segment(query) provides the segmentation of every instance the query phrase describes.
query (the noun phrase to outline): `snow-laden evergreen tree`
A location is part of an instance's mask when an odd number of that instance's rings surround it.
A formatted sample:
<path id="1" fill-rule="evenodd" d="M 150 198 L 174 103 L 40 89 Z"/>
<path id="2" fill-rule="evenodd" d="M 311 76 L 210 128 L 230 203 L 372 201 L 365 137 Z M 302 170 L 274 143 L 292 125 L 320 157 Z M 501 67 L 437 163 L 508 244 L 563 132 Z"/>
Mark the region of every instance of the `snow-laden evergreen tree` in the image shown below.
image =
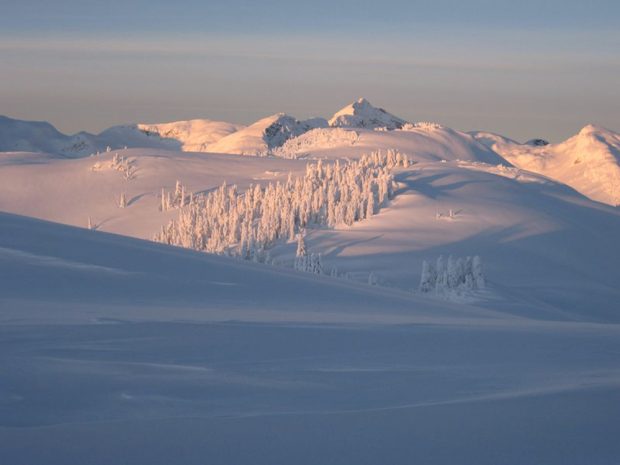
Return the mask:
<path id="1" fill-rule="evenodd" d="M 448 258 L 446 263 L 441 255 L 437 260 L 435 267 L 426 261 L 423 261 L 419 290 L 424 293 L 433 292 L 441 294 L 446 293 L 468 291 L 482 289 L 485 287 L 485 282 L 481 260 L 479 256 L 454 259 L 451 255 Z"/>
<path id="2" fill-rule="evenodd" d="M 437 277 L 435 269 L 432 264 L 430 264 L 424 259 L 422 267 L 422 273 L 419 288 L 421 292 L 430 292 L 435 288 Z"/>
<path id="3" fill-rule="evenodd" d="M 314 253 L 309 257 L 311 257 L 310 264 L 310 268 L 308 271 L 315 274 L 323 274 L 322 254 L 320 253 Z"/>
<path id="4" fill-rule="evenodd" d="M 482 264 L 481 258 L 478 256 L 474 256 L 471 264 L 471 268 L 473 277 L 473 283 L 476 288 L 481 289 L 485 288 L 485 281 Z"/>
<path id="5" fill-rule="evenodd" d="M 167 211 L 176 208 L 180 209 L 188 205 L 193 205 L 194 201 L 194 197 L 193 193 L 187 194 L 187 188 L 177 180 L 175 186 L 174 193 L 170 192 L 166 192 L 165 188 L 161 188 L 161 196 L 160 198 L 161 202 L 159 207 L 160 211 Z"/>
<path id="6" fill-rule="evenodd" d="M 123 191 L 120 195 L 119 201 L 118 204 L 119 208 L 126 208 L 127 204 L 127 202 L 126 197 L 124 192 Z"/>
<path id="7" fill-rule="evenodd" d="M 304 233 L 299 233 L 298 236 L 297 247 L 295 261 L 294 266 L 295 270 L 300 271 L 308 271 L 309 265 L 309 258 L 306 249 L 304 237 Z"/>
<path id="8" fill-rule="evenodd" d="M 164 212 L 167 211 L 166 193 L 164 188 L 162 188 L 161 191 L 161 196 L 160 211 Z"/>
<path id="9" fill-rule="evenodd" d="M 435 289 L 441 291 L 447 288 L 448 284 L 448 279 L 446 266 L 444 262 L 443 256 L 439 256 L 436 263 L 436 274 Z"/>

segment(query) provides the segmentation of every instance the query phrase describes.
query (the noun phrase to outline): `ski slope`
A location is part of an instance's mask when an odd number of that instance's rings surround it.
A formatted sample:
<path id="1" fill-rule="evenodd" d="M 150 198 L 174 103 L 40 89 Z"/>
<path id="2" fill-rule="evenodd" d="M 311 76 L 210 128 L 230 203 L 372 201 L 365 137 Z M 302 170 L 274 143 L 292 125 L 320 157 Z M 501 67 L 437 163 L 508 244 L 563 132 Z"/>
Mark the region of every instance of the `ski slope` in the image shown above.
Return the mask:
<path id="1" fill-rule="evenodd" d="M 189 464 L 356 463 L 409 463 L 417 459 L 429 464 L 556 464 L 611 463 L 620 453 L 617 437 L 620 399 L 619 326 L 612 324 L 532 320 L 461 303 L 451 303 L 352 283 L 217 257 L 96 231 L 90 231 L 2 213 L 0 217 L 0 357 L 3 370 L 0 389 L 0 461 L 13 464 Z"/>

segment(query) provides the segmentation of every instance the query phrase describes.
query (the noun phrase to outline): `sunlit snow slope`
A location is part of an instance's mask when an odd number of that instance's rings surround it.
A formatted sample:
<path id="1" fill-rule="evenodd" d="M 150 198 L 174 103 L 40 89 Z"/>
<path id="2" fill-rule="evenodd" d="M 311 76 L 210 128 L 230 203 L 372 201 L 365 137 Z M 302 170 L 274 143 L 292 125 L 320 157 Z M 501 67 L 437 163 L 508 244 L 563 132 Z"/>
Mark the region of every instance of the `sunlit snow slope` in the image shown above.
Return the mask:
<path id="1" fill-rule="evenodd" d="M 528 170 L 539 173 L 569 185 L 585 195 L 595 200 L 612 205 L 620 205 L 620 135 L 604 128 L 587 125 L 578 134 L 559 144 L 543 145 L 520 144 L 498 135 L 481 132 L 473 134 L 476 138 L 487 145 L 515 165 Z"/>
<path id="2" fill-rule="evenodd" d="M 427 162 L 422 155 L 416 165 L 395 172 L 398 185 L 396 198 L 371 219 L 332 230 L 310 230 L 307 239 L 312 252 L 322 252 L 327 272 L 333 268 L 359 282 L 366 282 L 372 272 L 381 286 L 409 291 L 417 289 L 423 260 L 434 261 L 439 255 L 461 257 L 479 255 L 483 258 L 489 279 L 489 290 L 475 298 L 491 309 L 502 306 L 514 314 L 536 317 L 616 322 L 620 317 L 615 304 L 620 297 L 620 273 L 615 265 L 620 259 L 614 231 L 620 230 L 620 211 L 589 200 L 570 188 L 540 176 L 514 168 L 467 161 Z M 135 167 L 135 178 L 127 181 L 120 172 L 109 168 L 114 153 L 74 160 L 51 159 L 43 155 L 7 154 L 0 156 L 0 210 L 86 227 L 90 218 L 95 229 L 149 239 L 166 223 L 176 216 L 176 210 L 159 211 L 161 189 L 172 190 L 178 179 L 192 192 L 206 192 L 226 182 L 236 183 L 241 190 L 252 184 L 285 180 L 289 172 L 300 176 L 308 161 L 133 149 L 119 152 Z M 292 266 L 296 244 L 281 242 L 272 249 L 272 256 L 286 266 Z M 118 208 L 120 194 L 126 194 L 127 208 Z"/>

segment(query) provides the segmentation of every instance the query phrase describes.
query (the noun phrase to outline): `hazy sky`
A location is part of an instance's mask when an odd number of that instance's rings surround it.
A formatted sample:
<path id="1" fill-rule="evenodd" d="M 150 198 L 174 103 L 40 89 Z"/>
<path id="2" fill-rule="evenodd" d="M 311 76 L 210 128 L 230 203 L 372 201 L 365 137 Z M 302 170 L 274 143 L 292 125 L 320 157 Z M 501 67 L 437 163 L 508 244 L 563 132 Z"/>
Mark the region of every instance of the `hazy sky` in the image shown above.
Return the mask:
<path id="1" fill-rule="evenodd" d="M 99 131 L 111 125 L 129 122 L 155 122 L 194 118 L 210 118 L 246 123 L 281 110 L 300 118 L 329 115 L 359 96 L 411 121 L 435 121 L 463 130 L 486 129 L 520 139 L 544 137 L 558 142 L 590 122 L 620 131 L 620 1 L 525 0 L 505 2 L 494 0 L 357 1 L 291 0 L 162 1 L 70 0 L 0 0 L 0 114 L 23 119 L 48 120 L 64 132 Z"/>

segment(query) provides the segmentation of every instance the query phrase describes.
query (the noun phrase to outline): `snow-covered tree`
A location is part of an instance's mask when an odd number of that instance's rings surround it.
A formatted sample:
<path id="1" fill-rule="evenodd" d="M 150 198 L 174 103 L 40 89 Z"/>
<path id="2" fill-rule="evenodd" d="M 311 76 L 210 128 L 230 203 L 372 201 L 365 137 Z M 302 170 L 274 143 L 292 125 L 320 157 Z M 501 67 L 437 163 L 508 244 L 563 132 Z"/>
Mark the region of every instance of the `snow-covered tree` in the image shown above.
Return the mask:
<path id="1" fill-rule="evenodd" d="M 437 278 L 435 268 L 424 259 L 422 267 L 422 273 L 419 288 L 421 292 L 429 292 L 435 288 Z"/>
<path id="2" fill-rule="evenodd" d="M 297 247 L 294 268 L 298 271 L 308 271 L 309 265 L 309 258 L 306 249 L 304 237 L 304 233 L 299 233 L 298 236 Z"/>
<path id="3" fill-rule="evenodd" d="M 126 196 L 124 192 L 123 191 L 120 195 L 119 201 L 118 204 L 119 208 L 126 208 L 127 204 Z"/>
<path id="4" fill-rule="evenodd" d="M 160 206 L 160 211 L 164 212 L 167 211 L 168 208 L 166 200 L 166 196 L 165 189 L 163 188 L 161 189 Z"/>
<path id="5" fill-rule="evenodd" d="M 323 274 L 322 255 L 319 253 L 312 253 L 309 257 L 308 266 L 306 270 L 308 272 L 316 274 Z"/>
<path id="6" fill-rule="evenodd" d="M 471 265 L 471 273 L 473 276 L 473 283 L 476 288 L 481 289 L 485 288 L 485 281 L 482 264 L 481 258 L 478 256 L 474 256 Z"/>
<path id="7" fill-rule="evenodd" d="M 423 260 L 419 289 L 423 293 L 434 292 L 440 294 L 454 292 L 459 292 L 483 289 L 485 286 L 485 282 L 481 260 L 479 256 L 454 259 L 451 255 L 448 258 L 446 263 L 441 255 L 437 260 L 435 268 L 434 266 Z"/>

